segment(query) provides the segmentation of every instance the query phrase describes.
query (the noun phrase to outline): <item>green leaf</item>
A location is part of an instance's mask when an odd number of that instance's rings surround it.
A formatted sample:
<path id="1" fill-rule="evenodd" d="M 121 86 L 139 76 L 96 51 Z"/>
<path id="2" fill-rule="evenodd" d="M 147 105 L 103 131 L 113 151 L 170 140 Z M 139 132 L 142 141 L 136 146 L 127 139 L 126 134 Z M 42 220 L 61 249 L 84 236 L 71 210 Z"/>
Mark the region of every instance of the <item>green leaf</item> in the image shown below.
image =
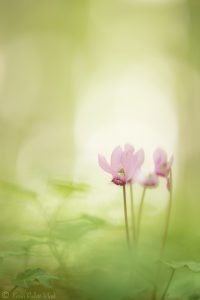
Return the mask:
<path id="1" fill-rule="evenodd" d="M 198 262 L 189 262 L 188 265 L 188 267 L 191 271 L 196 272 L 200 272 L 200 263 Z"/>
<path id="2" fill-rule="evenodd" d="M 23 288 L 29 288 L 38 284 L 48 288 L 51 288 L 51 280 L 57 280 L 58 278 L 59 277 L 50 274 L 43 270 L 39 268 L 35 268 L 37 269 L 28 269 L 23 272 L 20 273 L 19 272 L 14 281 L 15 286 Z"/>
<path id="3" fill-rule="evenodd" d="M 183 261 L 179 262 L 175 261 L 162 261 L 162 263 L 163 263 L 167 266 L 175 270 L 182 268 L 188 268 L 190 271 L 195 272 L 200 272 L 200 262 L 188 261 Z"/>
<path id="4" fill-rule="evenodd" d="M 88 184 L 82 183 L 69 182 L 54 180 L 50 180 L 49 182 L 49 186 L 57 193 L 64 197 L 68 197 L 72 195 L 74 193 L 80 193 L 87 192 L 89 188 Z"/>
<path id="5" fill-rule="evenodd" d="M 80 218 L 81 219 L 86 220 L 91 223 L 92 223 L 98 227 L 104 225 L 108 225 L 108 223 L 105 219 L 99 218 L 99 217 L 87 214 L 82 214 Z"/>
<path id="6" fill-rule="evenodd" d="M 80 238 L 84 236 L 90 232 L 94 230 L 100 229 L 101 227 L 106 225 L 107 223 L 106 221 L 100 218 L 86 214 L 82 214 L 79 218 L 67 221 L 61 222 L 57 222 L 55 225 L 54 230 L 53 228 L 54 237 L 61 240 L 75 240 Z"/>
<path id="7" fill-rule="evenodd" d="M 174 296 L 173 297 L 180 299 L 200 299 L 200 283 L 199 274 L 197 273 L 191 273 L 187 275 L 189 276 L 179 276 L 182 275 L 176 276 L 176 280 L 174 280 L 170 288 L 170 294 Z"/>
<path id="8" fill-rule="evenodd" d="M 49 234 L 49 230 L 47 229 L 33 228 L 35 229 L 27 230 L 25 232 L 26 234 L 35 238 L 40 239 L 42 240 L 41 243 L 42 245 L 42 243 L 46 244 L 48 242 L 43 240 L 45 239 L 47 238 Z"/>
<path id="9" fill-rule="evenodd" d="M 9 246 L 12 248 L 16 249 L 16 250 L 29 251 L 32 247 L 43 244 L 46 244 L 47 242 L 34 239 L 29 239 L 27 240 L 12 240 L 8 242 Z"/>
<path id="10" fill-rule="evenodd" d="M 21 186 L 17 184 L 5 181 L 1 181 L 0 179 L 0 193 L 2 193 L 10 196 L 16 198 L 21 198 L 32 199 L 32 200 L 36 198 L 37 196 L 37 194 L 33 191 Z"/>
<path id="11" fill-rule="evenodd" d="M 0 259 L 2 260 L 8 257 L 22 256 L 25 255 L 25 251 L 0 251 Z"/>

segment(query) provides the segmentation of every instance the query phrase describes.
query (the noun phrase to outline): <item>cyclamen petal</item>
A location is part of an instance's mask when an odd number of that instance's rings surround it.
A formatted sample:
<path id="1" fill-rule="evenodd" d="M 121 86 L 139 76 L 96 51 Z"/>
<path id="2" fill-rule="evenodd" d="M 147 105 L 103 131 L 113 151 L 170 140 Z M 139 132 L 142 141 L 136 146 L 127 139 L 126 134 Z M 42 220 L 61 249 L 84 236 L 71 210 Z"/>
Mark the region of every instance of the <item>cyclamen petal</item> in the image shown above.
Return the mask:
<path id="1" fill-rule="evenodd" d="M 108 163 L 104 156 L 99 154 L 98 157 L 98 162 L 100 167 L 106 172 L 111 174 L 112 175 L 113 175 L 113 171 L 109 164 Z"/>
<path id="2" fill-rule="evenodd" d="M 133 153 L 135 149 L 134 148 L 133 146 L 129 144 L 125 144 L 124 149 L 124 150 L 128 152 L 132 152 Z"/>
<path id="3" fill-rule="evenodd" d="M 142 164 L 144 160 L 144 152 L 142 149 L 134 153 L 134 149 L 131 145 L 127 144 L 126 144 L 123 149 L 119 146 L 116 147 L 113 151 L 111 157 L 111 164 L 108 163 L 104 156 L 100 155 L 99 156 L 98 158 L 100 167 L 106 172 L 111 174 L 112 176 L 112 182 L 118 185 L 124 185 L 128 183 L 133 182 L 134 178 L 139 171 Z"/>
<path id="4" fill-rule="evenodd" d="M 160 148 L 156 149 L 156 150 L 153 155 L 154 161 L 155 163 L 161 165 L 166 162 L 167 158 L 167 155 L 165 151 Z"/>
<path id="5" fill-rule="evenodd" d="M 134 167 L 134 171 L 132 177 L 132 182 L 136 183 L 140 183 L 139 180 L 139 179 L 141 175 L 141 168 L 140 168 L 135 169 Z"/>
<path id="6" fill-rule="evenodd" d="M 143 149 L 141 149 L 137 151 L 138 161 L 141 165 L 144 161 L 145 157 L 145 153 Z"/>
<path id="7" fill-rule="evenodd" d="M 144 180 L 143 185 L 147 187 L 156 187 L 158 184 L 158 176 L 155 174 L 149 174 L 151 175 L 147 176 L 148 177 Z"/>
<path id="8" fill-rule="evenodd" d="M 122 167 L 125 173 L 125 178 L 128 183 L 132 178 L 133 174 L 133 156 L 131 152 L 123 152 L 121 160 L 122 162 Z"/>
<path id="9" fill-rule="evenodd" d="M 137 167 L 139 167 L 143 164 L 145 156 L 144 151 L 145 150 L 141 149 L 137 151 L 134 156 L 134 162 Z"/>
<path id="10" fill-rule="evenodd" d="M 150 188 L 157 187 L 158 183 L 159 182 L 158 177 L 155 173 L 151 173 L 147 176 L 145 175 L 141 172 L 140 172 L 137 177 L 137 182 L 141 184 L 142 186 Z"/>
<path id="11" fill-rule="evenodd" d="M 159 148 L 154 152 L 153 158 L 154 156 L 155 173 L 159 176 L 163 177 L 167 177 L 170 171 L 173 161 L 173 156 L 171 157 L 169 161 L 168 161 L 166 152 L 163 150 Z"/>
<path id="12" fill-rule="evenodd" d="M 144 151 L 142 148 L 135 153 L 132 154 L 128 161 L 127 171 L 128 175 L 128 180 L 131 181 L 136 181 L 136 176 L 137 178 L 139 171 L 140 173 L 140 168 L 144 161 Z"/>
<path id="13" fill-rule="evenodd" d="M 113 151 L 111 157 L 111 168 L 117 172 L 122 168 L 121 159 L 122 154 L 123 152 L 121 147 L 119 146 L 117 146 Z"/>

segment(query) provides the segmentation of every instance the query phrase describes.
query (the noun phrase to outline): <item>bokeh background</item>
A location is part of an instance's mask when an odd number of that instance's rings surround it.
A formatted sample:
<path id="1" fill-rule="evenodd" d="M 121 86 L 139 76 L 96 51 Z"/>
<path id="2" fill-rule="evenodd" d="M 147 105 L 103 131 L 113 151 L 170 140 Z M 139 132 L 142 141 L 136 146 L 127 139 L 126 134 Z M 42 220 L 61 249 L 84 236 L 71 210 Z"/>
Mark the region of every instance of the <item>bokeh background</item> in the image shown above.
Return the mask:
<path id="1" fill-rule="evenodd" d="M 82 197 L 74 200 L 61 213 L 61 218 L 87 212 L 101 216 L 114 222 L 122 221 L 120 200 L 116 204 L 116 197 L 120 199 L 121 191 L 110 183 L 110 177 L 99 169 L 97 162 L 98 152 L 108 156 L 114 147 L 119 144 L 131 143 L 137 148 L 144 148 L 146 154 L 145 171 L 153 169 L 152 154 L 155 148 L 159 146 L 165 149 L 169 155 L 174 154 L 174 207 L 172 219 L 175 227 L 174 233 L 181 250 L 185 239 L 192 236 L 195 240 L 196 250 L 200 249 L 199 235 L 200 188 L 199 184 L 200 160 L 199 122 L 200 66 L 200 2 L 196 0 L 76 0 L 42 1 L 0 0 L 0 176 L 1 198 L 0 203 L 1 245 L 2 249 L 6 248 L 5 244 L 11 239 L 26 237 L 25 229 L 30 230 L 42 224 L 42 218 L 33 204 L 25 198 L 32 192 L 37 194 L 49 214 L 58 206 L 57 197 L 47 187 L 48 181 L 54 179 L 84 182 L 91 187 L 90 191 Z M 168 196 L 163 182 L 158 190 L 149 192 L 147 203 L 149 211 L 145 220 L 147 230 L 156 214 L 164 209 Z M 140 197 L 141 189 L 136 187 L 136 203 Z M 189 247 L 186 252 L 196 256 Z"/>

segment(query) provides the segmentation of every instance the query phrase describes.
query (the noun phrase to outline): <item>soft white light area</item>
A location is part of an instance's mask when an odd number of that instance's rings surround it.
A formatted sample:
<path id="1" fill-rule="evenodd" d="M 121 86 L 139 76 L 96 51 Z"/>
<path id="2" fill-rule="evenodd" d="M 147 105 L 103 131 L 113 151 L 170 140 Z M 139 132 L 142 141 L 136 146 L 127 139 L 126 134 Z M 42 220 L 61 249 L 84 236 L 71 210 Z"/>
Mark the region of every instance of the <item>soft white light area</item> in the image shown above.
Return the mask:
<path id="1" fill-rule="evenodd" d="M 110 181 L 110 176 L 102 171 L 98 166 L 97 157 L 98 153 L 103 153 L 109 160 L 111 152 L 116 145 L 123 145 L 128 142 L 134 145 L 136 149 L 141 148 L 145 149 L 146 157 L 144 167 L 145 172 L 153 170 L 152 154 L 156 147 L 162 147 L 170 154 L 175 153 L 176 148 L 177 128 L 176 114 L 173 105 L 174 100 L 173 87 L 173 80 L 171 72 L 167 64 L 158 60 L 156 66 L 154 62 L 144 62 L 141 64 L 135 65 L 117 73 L 108 72 L 109 75 L 97 76 L 91 81 L 84 93 L 80 97 L 76 119 L 75 129 L 75 133 L 77 152 L 77 157 L 75 171 L 75 178 L 86 180 L 100 190 L 96 192 L 96 196 L 92 195 L 93 200 L 108 201 L 108 198 L 114 198 L 119 189 L 111 184 L 105 184 Z M 160 198 L 160 192 L 151 192 L 153 196 L 154 200 Z M 156 205 L 161 206 L 158 202 Z"/>
<path id="2" fill-rule="evenodd" d="M 55 177 L 67 178 L 68 171 L 70 163 L 70 158 L 71 157 L 67 156 L 68 150 L 68 145 L 66 139 L 66 130 L 65 125 L 62 121 L 53 123 L 49 121 L 41 123 L 32 133 L 22 146 L 21 146 L 16 163 L 16 170 L 19 181 L 24 185 L 39 191 L 43 190 L 44 186 L 44 181 L 50 178 L 57 178 Z"/>

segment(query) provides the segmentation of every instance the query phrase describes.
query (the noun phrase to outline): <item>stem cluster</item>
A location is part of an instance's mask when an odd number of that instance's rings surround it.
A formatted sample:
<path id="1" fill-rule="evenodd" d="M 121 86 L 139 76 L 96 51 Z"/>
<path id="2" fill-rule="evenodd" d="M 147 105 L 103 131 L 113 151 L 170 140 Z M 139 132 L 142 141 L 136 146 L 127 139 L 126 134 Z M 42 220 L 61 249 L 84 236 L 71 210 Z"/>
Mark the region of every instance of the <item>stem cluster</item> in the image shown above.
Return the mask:
<path id="1" fill-rule="evenodd" d="M 141 229 L 141 225 L 143 212 L 144 208 L 144 203 L 146 192 L 146 187 L 143 188 L 141 199 L 139 206 L 137 220 L 136 217 L 133 194 L 133 187 L 130 183 L 130 204 L 131 220 L 132 242 L 136 249 L 137 249 L 139 241 Z M 170 181 L 169 200 L 167 208 L 166 219 L 162 239 L 159 256 L 159 261 L 163 259 L 167 241 L 170 222 L 171 213 L 172 207 L 172 172 L 170 169 L 169 179 Z M 127 244 L 129 249 L 132 249 L 131 239 L 128 217 L 127 200 L 126 185 L 123 185 L 123 192 L 124 214 Z M 158 282 L 161 275 L 161 266 L 160 261 L 158 267 L 156 273 L 154 290 L 153 291 L 151 299 L 156 300 L 157 296 Z M 175 270 L 172 270 L 169 280 L 163 293 L 160 300 L 164 300 L 170 287 L 172 280 L 174 276 Z"/>
<path id="2" fill-rule="evenodd" d="M 128 218 L 127 198 L 126 187 L 127 186 L 123 185 L 123 194 L 124 212 L 124 216 L 126 233 L 126 237 L 128 248 L 131 249 L 131 235 L 132 235 L 132 241 L 135 248 L 137 249 L 137 244 L 138 246 L 140 232 L 142 217 L 143 209 L 144 205 L 144 201 L 146 192 L 146 187 L 144 187 L 139 207 L 137 219 L 136 218 L 136 214 L 134 202 L 133 191 L 133 186 L 134 185 L 130 184 L 130 202 L 131 222 L 131 228 L 132 234 L 131 233 L 130 235 L 130 230 Z"/>
<path id="3" fill-rule="evenodd" d="M 163 259 L 167 241 L 169 228 L 170 223 L 170 219 L 172 207 L 172 194 L 173 184 L 172 180 L 173 180 L 172 176 L 172 172 L 170 169 L 169 181 L 170 179 L 170 189 L 169 202 L 168 202 L 166 218 L 165 224 L 162 241 L 160 250 L 160 254 L 158 267 L 156 272 L 155 285 L 152 296 L 152 300 L 156 300 L 157 296 L 157 292 L 159 279 L 161 275 L 161 260 Z M 174 275 L 174 272 L 172 272 L 172 276 L 169 278 L 171 278 L 167 284 L 166 288 L 162 296 L 161 300 L 164 300 L 167 294 L 167 292 L 169 289 L 172 279 Z"/>

